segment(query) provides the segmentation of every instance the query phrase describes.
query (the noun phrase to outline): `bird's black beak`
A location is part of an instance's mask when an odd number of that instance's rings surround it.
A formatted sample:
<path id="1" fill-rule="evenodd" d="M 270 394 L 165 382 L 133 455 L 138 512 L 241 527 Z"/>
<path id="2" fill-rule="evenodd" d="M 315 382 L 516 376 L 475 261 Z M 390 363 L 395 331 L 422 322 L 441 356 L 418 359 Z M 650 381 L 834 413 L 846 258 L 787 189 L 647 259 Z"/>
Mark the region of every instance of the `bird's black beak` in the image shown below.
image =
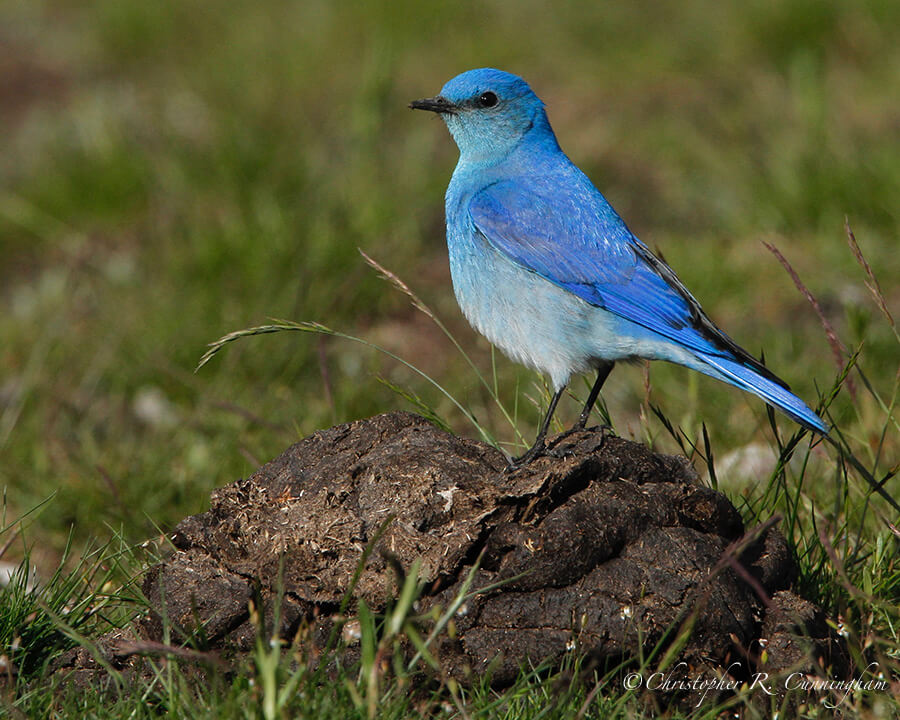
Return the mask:
<path id="1" fill-rule="evenodd" d="M 445 98 L 441 96 L 437 96 L 430 98 L 426 98 L 412 101 L 409 106 L 412 109 L 425 110 L 441 114 L 455 114 L 457 110 L 456 105 Z"/>

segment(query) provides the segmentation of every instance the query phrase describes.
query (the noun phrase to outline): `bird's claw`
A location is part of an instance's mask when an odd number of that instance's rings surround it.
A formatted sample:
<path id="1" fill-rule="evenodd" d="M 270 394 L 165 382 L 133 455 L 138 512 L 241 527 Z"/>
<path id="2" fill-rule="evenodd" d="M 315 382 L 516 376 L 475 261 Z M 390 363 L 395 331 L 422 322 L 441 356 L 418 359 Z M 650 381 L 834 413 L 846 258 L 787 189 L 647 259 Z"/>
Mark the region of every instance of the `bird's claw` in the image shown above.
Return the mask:
<path id="1" fill-rule="evenodd" d="M 612 426 L 602 425 L 584 429 L 577 424 L 553 439 L 552 447 L 548 447 L 544 442 L 537 443 L 521 456 L 509 459 L 507 466 L 507 472 L 512 472 L 518 470 L 527 465 L 539 457 L 544 456 L 560 459 L 571 458 L 575 453 L 574 445 L 570 444 L 560 447 L 571 435 L 582 430 L 586 430 L 592 433 L 599 432 L 601 436 L 601 442 L 608 435 L 614 435 Z"/>
<path id="2" fill-rule="evenodd" d="M 521 456 L 515 458 L 511 458 L 508 462 L 507 471 L 512 472 L 521 468 L 529 464 L 534 460 L 542 455 L 547 454 L 547 449 L 545 443 L 541 442 L 533 446 Z"/>
<path id="3" fill-rule="evenodd" d="M 555 447 L 551 449 L 547 449 L 544 454 L 555 459 L 565 459 L 574 456 L 574 452 L 573 447 L 569 446 L 565 448 L 561 448 Z"/>

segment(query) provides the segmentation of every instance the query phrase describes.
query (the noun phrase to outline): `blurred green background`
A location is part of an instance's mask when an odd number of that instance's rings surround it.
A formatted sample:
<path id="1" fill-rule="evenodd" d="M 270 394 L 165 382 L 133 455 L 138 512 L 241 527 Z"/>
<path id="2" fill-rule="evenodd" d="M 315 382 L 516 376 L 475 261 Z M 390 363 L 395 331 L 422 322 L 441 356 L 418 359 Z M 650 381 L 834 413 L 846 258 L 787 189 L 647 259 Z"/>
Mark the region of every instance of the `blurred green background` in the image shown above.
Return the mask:
<path id="1" fill-rule="evenodd" d="M 900 171 L 900 4 L 893 0 L 685 2 L 218 2 L 187 0 L 102 0 L 93 3 L 3 0 L 0 9 L 0 475 L 10 520 L 55 493 L 27 530 L 39 563 L 56 558 L 72 526 L 78 543 L 119 530 L 135 542 L 206 506 L 209 489 L 245 476 L 300 437 L 324 426 L 412 405 L 378 378 L 416 392 L 459 432 L 477 435 L 447 399 L 405 367 L 352 342 L 299 334 L 267 336 L 236 342 L 195 375 L 193 371 L 207 343 L 228 332 L 277 317 L 318 322 L 382 345 L 442 383 L 505 442 L 514 439 L 471 370 L 434 325 L 362 261 L 358 247 L 404 279 L 437 313 L 489 377 L 495 360 L 501 393 L 511 407 L 519 393 L 519 429 L 530 440 L 539 416 L 537 377 L 498 356 L 464 322 L 452 296 L 443 231 L 443 194 L 456 159 L 455 147 L 439 119 L 407 110 L 410 99 L 435 94 L 447 79 L 472 67 L 495 66 L 524 76 L 544 100 L 564 150 L 588 173 L 641 239 L 660 251 L 721 327 L 767 363 L 811 403 L 833 383 L 837 368 L 818 318 L 761 240 L 776 244 L 799 273 L 849 348 L 866 338 L 862 364 L 877 389 L 890 398 L 896 379 L 897 343 L 863 284 L 864 276 L 847 247 L 843 224 L 847 216 L 896 316 L 900 311 L 898 239 Z M 705 420 L 720 456 L 756 443 L 768 432 L 763 403 L 687 371 L 656 364 L 650 371 L 650 400 L 692 433 Z M 617 369 L 604 394 L 619 433 L 666 444 L 658 422 L 648 416 L 645 372 L 638 366 Z M 866 441 L 866 414 L 879 411 L 868 395 L 854 405 L 843 394 L 833 406 L 834 420 Z M 569 399 L 559 417 L 571 423 L 579 408 Z"/>

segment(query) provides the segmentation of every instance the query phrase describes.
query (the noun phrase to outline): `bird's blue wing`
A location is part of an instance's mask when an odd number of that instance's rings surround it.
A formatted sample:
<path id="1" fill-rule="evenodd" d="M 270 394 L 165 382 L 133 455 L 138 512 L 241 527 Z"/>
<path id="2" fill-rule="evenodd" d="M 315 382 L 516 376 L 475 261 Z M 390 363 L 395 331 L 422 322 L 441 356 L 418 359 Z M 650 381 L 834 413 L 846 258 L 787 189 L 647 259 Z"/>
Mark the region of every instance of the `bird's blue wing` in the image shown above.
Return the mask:
<path id="1" fill-rule="evenodd" d="M 515 262 L 590 303 L 637 324 L 697 354 L 723 380 L 754 393 L 779 408 L 805 427 L 827 435 L 827 425 L 787 388 L 786 384 L 716 327 L 671 269 L 636 238 L 598 191 L 585 180 L 550 201 L 544 193 L 510 181 L 497 182 L 476 193 L 470 200 L 470 216 L 476 228 L 489 244 Z"/>
<path id="2" fill-rule="evenodd" d="M 715 326 L 669 267 L 655 256 L 634 236 L 601 194 L 584 178 L 585 182 L 570 186 L 565 193 L 555 192 L 552 200 L 546 196 L 555 189 L 550 185 L 547 193 L 533 190 L 523 183 L 508 181 L 497 182 L 476 193 L 470 200 L 469 211 L 475 227 L 493 247 L 519 264 L 592 304 L 603 308 L 696 352 L 733 358 L 748 364 L 761 374 L 782 384 L 775 376 Z"/>
<path id="3" fill-rule="evenodd" d="M 623 282 L 631 278 L 637 267 L 637 259 L 629 245 L 632 234 L 611 208 L 593 187 L 561 193 L 552 199 L 512 181 L 501 181 L 488 186 L 472 196 L 469 205 L 470 215 L 476 227 L 494 247 L 520 264 L 557 284 L 569 283 L 584 284 L 585 289 L 577 294 L 593 304 L 599 304 L 590 289 L 594 284 Z"/>

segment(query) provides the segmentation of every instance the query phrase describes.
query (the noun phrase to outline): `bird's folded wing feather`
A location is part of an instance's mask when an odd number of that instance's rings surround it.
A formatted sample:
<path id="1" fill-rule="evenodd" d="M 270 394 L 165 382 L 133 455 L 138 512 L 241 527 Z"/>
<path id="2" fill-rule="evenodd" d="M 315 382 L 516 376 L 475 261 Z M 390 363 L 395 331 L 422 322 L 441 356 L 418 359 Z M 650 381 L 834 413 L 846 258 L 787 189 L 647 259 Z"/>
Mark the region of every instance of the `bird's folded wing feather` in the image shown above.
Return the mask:
<path id="1" fill-rule="evenodd" d="M 518 264 L 590 303 L 631 321 L 693 351 L 737 359 L 772 379 L 776 378 L 714 325 L 668 266 L 652 254 L 630 231 L 601 195 L 592 186 L 551 199 L 518 183 L 503 180 L 482 189 L 471 198 L 469 210 L 473 223 L 489 244 Z"/>

